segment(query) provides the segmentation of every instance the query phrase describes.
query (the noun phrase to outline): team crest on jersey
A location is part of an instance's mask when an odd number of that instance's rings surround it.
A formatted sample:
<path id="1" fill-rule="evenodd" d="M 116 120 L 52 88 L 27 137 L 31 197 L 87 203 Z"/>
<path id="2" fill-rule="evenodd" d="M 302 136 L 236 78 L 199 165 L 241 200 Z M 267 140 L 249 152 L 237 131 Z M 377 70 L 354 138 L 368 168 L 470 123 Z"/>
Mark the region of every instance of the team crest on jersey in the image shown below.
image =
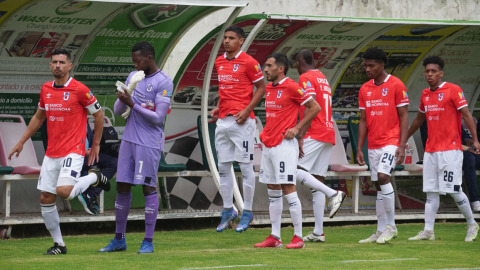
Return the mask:
<path id="1" fill-rule="evenodd" d="M 385 96 L 386 96 L 388 92 L 388 88 L 384 88 L 386 89 L 382 89 L 382 95 Z"/>
<path id="2" fill-rule="evenodd" d="M 277 98 L 280 98 L 283 92 L 284 91 L 278 91 L 277 94 Z"/>
<path id="3" fill-rule="evenodd" d="M 70 93 L 71 92 L 64 92 L 63 96 L 63 100 L 67 101 L 69 99 Z"/>
<path id="4" fill-rule="evenodd" d="M 438 98 L 439 101 L 443 100 L 444 93 L 439 93 Z"/>
<path id="5" fill-rule="evenodd" d="M 233 69 L 234 72 L 238 71 L 240 64 L 234 64 Z"/>
<path id="6" fill-rule="evenodd" d="M 147 92 L 151 92 L 153 88 L 154 85 L 152 84 L 148 84 L 147 89 L 146 88 Z"/>

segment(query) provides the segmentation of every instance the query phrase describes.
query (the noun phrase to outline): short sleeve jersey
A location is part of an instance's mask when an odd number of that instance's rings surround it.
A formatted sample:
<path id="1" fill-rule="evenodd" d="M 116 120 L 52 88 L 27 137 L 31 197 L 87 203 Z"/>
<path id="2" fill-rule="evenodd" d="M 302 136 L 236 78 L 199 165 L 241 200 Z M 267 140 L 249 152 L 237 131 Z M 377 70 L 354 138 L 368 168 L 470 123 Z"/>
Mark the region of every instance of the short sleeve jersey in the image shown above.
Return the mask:
<path id="1" fill-rule="evenodd" d="M 323 73 L 318 70 L 310 70 L 300 76 L 299 81 L 300 86 L 308 93 L 311 95 L 315 95 L 317 101 L 321 108 L 321 110 L 313 120 L 304 138 L 311 138 L 323 142 L 335 144 L 335 133 L 332 114 L 332 108 L 331 89 Z M 300 119 L 302 119 L 306 108 L 302 106 L 300 109 Z"/>
<path id="2" fill-rule="evenodd" d="M 425 152 L 435 152 L 453 150 L 462 150 L 461 141 L 461 114 L 460 110 L 468 105 L 462 90 L 459 86 L 444 81 L 438 88 L 433 91 L 428 88 L 423 90 L 420 102 L 419 111 L 425 113 L 428 129 L 428 137 Z"/>
<path id="3" fill-rule="evenodd" d="M 96 99 L 88 88 L 77 80 L 71 78 L 62 86 L 55 86 L 54 81 L 45 83 L 41 88 L 39 106 L 40 109 L 45 110 L 46 114 L 48 142 L 48 146 L 46 152 L 46 156 L 54 158 L 64 157 L 71 153 L 75 153 L 81 155 L 85 155 L 86 132 L 87 114 L 87 108 L 94 105 L 96 109 L 101 108 Z"/>
<path id="4" fill-rule="evenodd" d="M 153 111 L 157 110 L 156 104 L 162 103 L 166 103 L 170 104 L 170 100 L 173 90 L 173 82 L 167 74 L 160 70 L 155 73 L 147 76 L 137 84 L 132 95 L 132 101 L 145 109 L 149 109 Z M 162 149 L 164 140 L 163 127 L 152 125 L 138 113 L 134 110 L 131 110 L 131 113 L 127 120 L 124 132 L 122 139 L 140 145 L 157 149 Z M 134 74 L 139 71 L 133 71 L 128 77 L 125 84 L 127 85 Z"/>
<path id="5" fill-rule="evenodd" d="M 265 146 L 270 148 L 279 145 L 283 139 L 287 130 L 295 126 L 297 123 L 300 106 L 305 104 L 312 97 L 293 80 L 287 77 L 282 80 L 276 85 L 269 83 L 266 87 L 266 98 L 265 102 L 266 108 L 266 124 L 260 136 L 261 140 Z"/>
<path id="6" fill-rule="evenodd" d="M 226 53 L 216 59 L 215 66 L 218 74 L 219 86 L 219 107 L 220 109 L 219 118 L 223 118 L 230 114 L 230 115 L 234 115 L 246 108 L 249 104 L 253 96 L 253 84 L 263 79 L 262 69 L 259 63 L 252 57 L 241 51 L 232 59 L 228 59 Z M 253 111 L 250 114 L 251 119 L 255 117 Z"/>
<path id="7" fill-rule="evenodd" d="M 400 140 L 400 121 L 396 107 L 408 106 L 409 103 L 407 90 L 401 80 L 394 76 L 388 75 L 382 84 L 376 85 L 373 79 L 364 84 L 360 89 L 359 94 L 359 109 L 366 111 L 368 138 L 368 149 L 377 149 L 389 145 L 399 146 Z"/>

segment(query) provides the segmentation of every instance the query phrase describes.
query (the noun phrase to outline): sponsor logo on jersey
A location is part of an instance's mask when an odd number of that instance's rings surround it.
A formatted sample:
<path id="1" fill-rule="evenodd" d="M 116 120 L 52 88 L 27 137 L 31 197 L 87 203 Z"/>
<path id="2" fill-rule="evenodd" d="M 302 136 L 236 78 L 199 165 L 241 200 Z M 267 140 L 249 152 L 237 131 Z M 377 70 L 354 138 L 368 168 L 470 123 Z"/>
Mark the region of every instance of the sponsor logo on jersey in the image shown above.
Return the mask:
<path id="1" fill-rule="evenodd" d="M 88 99 L 92 99 L 93 98 L 93 94 L 91 92 L 90 90 L 90 92 L 86 94 L 86 95 Z"/>
<path id="2" fill-rule="evenodd" d="M 70 108 L 64 107 L 63 108 L 62 104 L 45 104 L 45 110 L 48 111 L 70 111 Z"/>
<path id="3" fill-rule="evenodd" d="M 296 91 L 300 92 L 298 93 L 303 96 L 304 94 L 305 96 L 306 91 L 303 89 L 301 88 Z"/>
<path id="4" fill-rule="evenodd" d="M 50 116 L 49 119 L 51 121 L 64 121 L 64 118 L 62 117 L 58 117 Z"/>
<path id="5" fill-rule="evenodd" d="M 402 91 L 403 92 L 403 96 L 404 100 L 406 98 L 408 98 L 408 93 L 406 91 Z"/>
<path id="6" fill-rule="evenodd" d="M 373 107 L 378 106 L 389 106 L 389 103 L 387 102 L 383 102 L 383 100 L 381 99 L 376 99 L 378 100 L 374 100 L 370 101 L 370 105 Z M 369 107 L 368 104 L 367 107 Z"/>
<path id="7" fill-rule="evenodd" d="M 370 101 L 366 101 L 366 106 L 368 107 L 372 106 L 371 105 Z"/>
<path id="8" fill-rule="evenodd" d="M 220 65 L 219 70 L 223 70 L 223 68 L 225 67 L 221 66 Z"/>
<path id="9" fill-rule="evenodd" d="M 459 93 L 458 94 L 461 100 L 465 100 L 465 97 L 463 92 Z"/>
<path id="10" fill-rule="evenodd" d="M 51 93 L 48 93 L 46 98 L 51 98 Z"/>
<path id="11" fill-rule="evenodd" d="M 240 66 L 240 64 L 234 64 L 233 69 L 234 72 L 238 71 L 238 70 Z"/>
<path id="12" fill-rule="evenodd" d="M 429 99 L 428 95 L 425 99 L 427 102 Z"/>
<path id="13" fill-rule="evenodd" d="M 70 93 L 71 92 L 64 92 L 63 95 L 63 100 L 67 101 L 69 99 Z"/>
<path id="14" fill-rule="evenodd" d="M 147 90 L 146 88 L 147 92 L 151 92 L 153 88 L 154 85 L 152 84 L 148 84 L 147 86 Z"/>
<path id="15" fill-rule="evenodd" d="M 440 120 L 439 117 L 440 116 L 429 116 L 429 120 L 431 121 L 432 120 Z"/>
<path id="16" fill-rule="evenodd" d="M 262 69 L 260 65 L 261 64 L 257 64 L 256 66 L 255 64 L 255 68 L 257 72 L 261 71 Z"/>
<path id="17" fill-rule="evenodd" d="M 384 88 L 386 89 L 382 89 L 382 94 L 383 96 L 387 96 L 388 92 L 388 88 Z"/>
<path id="18" fill-rule="evenodd" d="M 428 107 L 428 111 L 444 111 L 445 109 L 441 107 L 437 107 L 439 106 L 436 104 L 432 105 L 427 105 L 425 111 L 427 111 L 427 107 Z"/>
<path id="19" fill-rule="evenodd" d="M 277 94 L 277 98 L 280 98 L 283 92 L 284 91 L 278 91 Z"/>
<path id="20" fill-rule="evenodd" d="M 371 111 L 371 116 L 373 116 L 377 115 L 378 116 L 383 115 L 383 111 Z"/>
<path id="21" fill-rule="evenodd" d="M 438 99 L 439 101 L 443 100 L 444 93 L 439 93 L 438 95 Z"/>
<path id="22" fill-rule="evenodd" d="M 372 93 L 371 91 L 369 92 L 367 92 L 367 97 L 370 97 Z"/>
<path id="23" fill-rule="evenodd" d="M 312 87 L 311 82 L 309 81 L 305 82 L 303 82 L 304 88 L 306 88 L 309 87 L 307 88 Z"/>
<path id="24" fill-rule="evenodd" d="M 144 177 L 143 176 L 139 174 L 135 176 L 136 178 L 136 180 L 140 180 Z"/>
<path id="25" fill-rule="evenodd" d="M 269 117 L 276 117 L 276 113 L 266 113 L 266 116 Z"/>

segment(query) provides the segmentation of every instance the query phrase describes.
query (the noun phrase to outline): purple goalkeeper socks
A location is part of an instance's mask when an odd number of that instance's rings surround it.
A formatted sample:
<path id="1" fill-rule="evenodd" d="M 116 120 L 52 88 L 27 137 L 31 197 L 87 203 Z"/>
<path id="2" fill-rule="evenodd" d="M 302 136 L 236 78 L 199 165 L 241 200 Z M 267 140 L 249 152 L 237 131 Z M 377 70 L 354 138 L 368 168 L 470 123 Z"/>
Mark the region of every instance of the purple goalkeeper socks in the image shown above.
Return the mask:
<path id="1" fill-rule="evenodd" d="M 153 235 L 157 218 L 159 204 L 157 192 L 155 191 L 145 196 L 145 240 L 149 240 L 153 238 Z"/>
<path id="2" fill-rule="evenodd" d="M 131 206 L 132 192 L 124 193 L 119 192 L 118 194 L 117 192 L 117 197 L 115 202 L 115 206 L 116 226 L 116 239 L 119 240 L 123 239 L 126 231 L 126 227 L 128 215 Z M 117 237 L 121 237 L 120 239 L 118 238 Z"/>

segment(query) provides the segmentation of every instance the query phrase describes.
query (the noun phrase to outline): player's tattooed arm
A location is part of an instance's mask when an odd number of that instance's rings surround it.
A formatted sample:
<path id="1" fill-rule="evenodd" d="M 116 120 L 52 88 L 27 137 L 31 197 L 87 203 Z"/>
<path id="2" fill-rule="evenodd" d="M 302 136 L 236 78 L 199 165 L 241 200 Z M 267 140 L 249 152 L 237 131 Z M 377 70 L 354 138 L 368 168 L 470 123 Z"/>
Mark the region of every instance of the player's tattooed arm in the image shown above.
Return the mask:
<path id="1" fill-rule="evenodd" d="M 37 111 L 31 120 L 26 130 L 23 135 L 19 141 L 14 147 L 10 153 L 8 157 L 10 161 L 12 156 L 16 153 L 17 158 L 23 149 L 23 146 L 25 142 L 35 134 L 35 133 L 40 127 L 46 118 L 46 111 L 39 108 L 38 107 Z"/>
<path id="2" fill-rule="evenodd" d="M 298 122 L 296 126 L 288 130 L 287 131 L 284 138 L 288 140 L 292 139 L 298 134 L 300 129 L 307 124 L 311 122 L 316 115 L 320 112 L 320 107 L 318 103 L 314 100 L 310 98 L 304 105 L 308 110 L 305 114 L 303 119 L 299 122 Z"/>
<path id="3" fill-rule="evenodd" d="M 257 89 L 254 94 L 249 104 L 245 109 L 241 111 L 234 115 L 237 117 L 236 122 L 241 125 L 245 123 L 253 109 L 259 104 L 261 100 L 265 95 L 265 83 L 263 79 L 261 79 L 255 83 L 255 85 Z"/>

